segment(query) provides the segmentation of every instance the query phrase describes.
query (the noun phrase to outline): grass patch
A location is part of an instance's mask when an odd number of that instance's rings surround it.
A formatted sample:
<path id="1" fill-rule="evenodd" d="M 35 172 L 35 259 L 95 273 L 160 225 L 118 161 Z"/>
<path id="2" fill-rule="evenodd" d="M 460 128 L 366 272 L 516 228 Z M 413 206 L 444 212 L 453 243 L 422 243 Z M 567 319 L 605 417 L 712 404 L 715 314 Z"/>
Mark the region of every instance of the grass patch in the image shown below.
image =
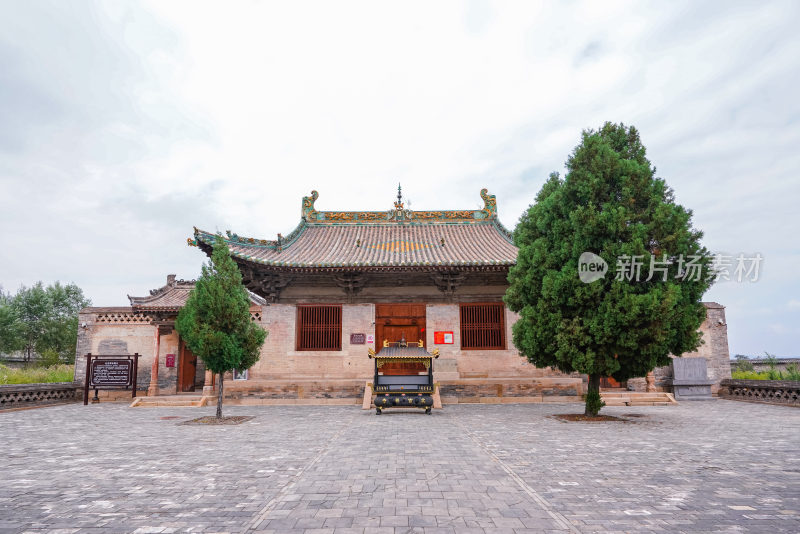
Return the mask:
<path id="1" fill-rule="evenodd" d="M 788 364 L 784 371 L 777 370 L 777 366 L 780 361 L 772 354 L 765 352 L 766 357 L 759 361 L 767 364 L 768 368 L 762 371 L 755 371 L 753 361 L 742 355 L 736 355 L 736 362 L 732 369 L 732 379 L 755 380 L 777 380 L 800 381 L 800 367 L 795 363 Z"/>
<path id="2" fill-rule="evenodd" d="M 66 364 L 62 364 L 49 367 L 31 367 L 18 369 L 0 365 L 0 385 L 17 384 L 51 383 L 66 382 L 73 382 L 73 377 L 74 369 L 72 365 Z"/>
<path id="3" fill-rule="evenodd" d="M 732 379 L 757 380 L 779 380 L 800 381 L 800 372 L 795 365 L 789 365 L 785 371 L 781 371 L 773 368 L 764 371 L 744 370 L 736 370 L 732 371 Z"/>

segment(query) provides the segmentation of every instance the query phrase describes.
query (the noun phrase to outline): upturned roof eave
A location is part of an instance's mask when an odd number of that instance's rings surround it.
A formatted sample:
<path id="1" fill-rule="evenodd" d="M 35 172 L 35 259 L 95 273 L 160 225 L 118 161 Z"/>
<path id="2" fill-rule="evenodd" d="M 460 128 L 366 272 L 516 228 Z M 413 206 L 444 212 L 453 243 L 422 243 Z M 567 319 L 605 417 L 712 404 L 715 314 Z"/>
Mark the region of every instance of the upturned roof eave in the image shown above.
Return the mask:
<path id="1" fill-rule="evenodd" d="M 252 265 L 264 272 L 330 273 L 341 272 L 370 272 L 374 273 L 389 272 L 422 272 L 451 271 L 476 272 L 507 272 L 514 264 L 480 265 L 401 265 L 367 266 L 348 265 L 344 266 L 284 266 L 252 262 L 242 259 L 241 261 Z"/>
<path id="2" fill-rule="evenodd" d="M 399 224 L 413 226 L 434 226 L 490 224 L 497 230 L 500 236 L 513 245 L 512 235 L 500 222 L 497 215 L 497 204 L 495 195 L 490 195 L 485 187 L 479 192 L 484 204 L 483 209 L 416 211 L 405 209 L 398 190 L 398 199 L 393 210 L 379 211 L 351 211 L 347 212 L 325 211 L 316 211 L 315 202 L 319 196 L 318 191 L 312 191 L 311 195 L 302 199 L 301 212 L 301 222 L 287 235 L 278 234 L 277 239 L 273 240 L 243 237 L 226 230 L 227 239 L 223 238 L 227 243 L 232 244 L 279 250 L 289 248 L 303 233 L 308 226 L 328 227 L 333 226 L 394 226 Z M 217 234 L 204 231 L 194 227 L 194 239 L 188 238 L 189 245 L 197 245 L 199 240 L 214 240 Z"/>

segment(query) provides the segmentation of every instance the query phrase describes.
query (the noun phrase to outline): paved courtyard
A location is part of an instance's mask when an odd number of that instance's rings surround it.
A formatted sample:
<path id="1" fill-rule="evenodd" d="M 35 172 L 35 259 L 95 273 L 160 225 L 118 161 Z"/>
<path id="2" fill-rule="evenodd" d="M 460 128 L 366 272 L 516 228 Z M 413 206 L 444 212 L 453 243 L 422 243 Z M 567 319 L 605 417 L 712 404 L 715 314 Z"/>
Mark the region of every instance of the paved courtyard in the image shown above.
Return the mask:
<path id="1" fill-rule="evenodd" d="M 800 532 L 800 409 L 717 400 L 670 407 L 604 409 L 604 413 L 627 417 L 631 422 L 565 423 L 550 415 L 579 412 L 581 405 L 451 405 L 431 415 L 388 411 L 381 416 L 353 407 L 228 407 L 225 415 L 255 415 L 255 419 L 238 426 L 205 427 L 176 424 L 214 411 L 210 408 L 128 408 L 123 404 L 73 405 L 0 413 L 0 533 L 43 532 L 268 532 L 343 533 L 712 532 Z"/>

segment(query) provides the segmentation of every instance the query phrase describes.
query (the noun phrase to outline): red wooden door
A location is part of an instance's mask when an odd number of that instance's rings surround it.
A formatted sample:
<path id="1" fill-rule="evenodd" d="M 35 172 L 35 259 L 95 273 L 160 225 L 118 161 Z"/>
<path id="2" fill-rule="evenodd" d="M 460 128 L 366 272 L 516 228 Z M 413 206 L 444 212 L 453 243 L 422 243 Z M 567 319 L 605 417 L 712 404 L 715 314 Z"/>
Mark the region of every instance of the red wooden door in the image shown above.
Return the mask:
<path id="1" fill-rule="evenodd" d="M 195 389 L 195 380 L 197 365 L 197 358 L 181 340 L 180 356 L 178 374 L 178 382 L 177 386 L 178 392 L 193 392 Z"/>
<path id="2" fill-rule="evenodd" d="M 417 325 L 386 325 L 383 330 L 385 339 L 391 343 L 396 342 L 400 342 L 403 338 L 408 344 L 417 343 L 420 339 L 420 327 Z"/>
<path id="3" fill-rule="evenodd" d="M 600 381 L 600 387 L 605 389 L 605 388 L 609 389 L 620 388 L 627 388 L 627 381 L 619 382 L 611 377 L 602 377 Z"/>
<path id="4" fill-rule="evenodd" d="M 421 339 L 425 345 L 425 304 L 405 303 L 403 304 L 377 304 L 375 321 L 376 329 L 376 349 L 381 350 L 384 341 L 395 342 L 400 341 L 404 335 L 407 343 L 416 343 Z"/>

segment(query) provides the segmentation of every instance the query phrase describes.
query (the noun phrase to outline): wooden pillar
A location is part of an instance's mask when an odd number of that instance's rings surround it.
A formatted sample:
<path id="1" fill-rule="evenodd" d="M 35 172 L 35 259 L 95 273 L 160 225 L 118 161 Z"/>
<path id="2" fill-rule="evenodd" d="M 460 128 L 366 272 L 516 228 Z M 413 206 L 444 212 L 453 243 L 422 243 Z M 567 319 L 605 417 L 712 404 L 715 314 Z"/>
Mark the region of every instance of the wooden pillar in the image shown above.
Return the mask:
<path id="1" fill-rule="evenodd" d="M 160 327 L 155 324 L 154 349 L 154 355 L 151 370 L 150 384 L 148 390 L 148 396 L 157 396 L 159 393 L 158 379 L 159 363 L 160 341 Z"/>

